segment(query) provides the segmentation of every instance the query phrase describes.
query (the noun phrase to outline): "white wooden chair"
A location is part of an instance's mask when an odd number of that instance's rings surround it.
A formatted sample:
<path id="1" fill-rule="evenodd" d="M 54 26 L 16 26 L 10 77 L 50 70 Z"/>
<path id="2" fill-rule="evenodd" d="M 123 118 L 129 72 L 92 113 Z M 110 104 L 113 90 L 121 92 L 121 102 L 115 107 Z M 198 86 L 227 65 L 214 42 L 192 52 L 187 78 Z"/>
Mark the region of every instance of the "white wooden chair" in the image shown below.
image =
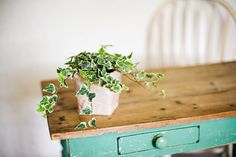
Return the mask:
<path id="1" fill-rule="evenodd" d="M 147 45 L 147 59 L 146 65 L 151 68 L 171 66 L 183 66 L 201 64 L 235 60 L 236 58 L 236 14 L 232 7 L 225 0 L 166 0 L 164 4 L 159 7 L 153 15 L 148 28 Z"/>
<path id="2" fill-rule="evenodd" d="M 169 67 L 176 66 L 183 66 L 203 64 L 236 60 L 236 12 L 227 1 L 223 0 L 166 0 L 155 12 L 150 21 L 148 29 L 147 44 L 147 53 L 146 64 L 147 68 Z M 224 156 L 230 156 L 229 150 L 230 146 L 216 148 L 207 150 L 207 152 L 224 152 Z"/>

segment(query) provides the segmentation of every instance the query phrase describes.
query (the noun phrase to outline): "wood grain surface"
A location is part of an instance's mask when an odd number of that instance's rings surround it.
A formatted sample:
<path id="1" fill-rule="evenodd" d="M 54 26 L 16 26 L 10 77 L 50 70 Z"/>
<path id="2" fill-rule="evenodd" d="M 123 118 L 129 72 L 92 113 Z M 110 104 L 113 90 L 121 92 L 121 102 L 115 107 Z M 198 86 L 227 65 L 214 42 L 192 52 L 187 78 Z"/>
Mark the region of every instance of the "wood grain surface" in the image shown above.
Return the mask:
<path id="1" fill-rule="evenodd" d="M 74 83 L 72 80 L 68 82 L 70 88 L 63 88 L 58 92 L 59 100 L 53 113 L 47 115 L 47 117 L 51 139 L 54 140 L 64 139 L 77 137 L 98 135 L 111 132 L 120 132 L 144 129 L 161 127 L 170 125 L 174 125 L 188 123 L 213 119 L 231 117 L 236 116 L 236 62 L 225 63 L 179 68 L 174 68 L 155 70 L 150 71 L 161 72 L 165 74 L 165 80 L 160 84 L 160 88 L 164 88 L 166 92 L 166 97 L 162 98 L 154 91 L 151 92 L 143 88 L 137 84 L 123 77 L 123 82 L 129 86 L 130 90 L 121 94 L 120 103 L 118 107 L 111 116 L 95 116 L 97 120 L 97 127 L 83 130 L 75 130 L 74 127 L 86 117 L 80 116 L 77 111 L 77 103 L 75 93 Z M 42 89 L 50 82 L 57 84 L 57 80 L 48 80 L 46 81 L 42 81 Z"/>

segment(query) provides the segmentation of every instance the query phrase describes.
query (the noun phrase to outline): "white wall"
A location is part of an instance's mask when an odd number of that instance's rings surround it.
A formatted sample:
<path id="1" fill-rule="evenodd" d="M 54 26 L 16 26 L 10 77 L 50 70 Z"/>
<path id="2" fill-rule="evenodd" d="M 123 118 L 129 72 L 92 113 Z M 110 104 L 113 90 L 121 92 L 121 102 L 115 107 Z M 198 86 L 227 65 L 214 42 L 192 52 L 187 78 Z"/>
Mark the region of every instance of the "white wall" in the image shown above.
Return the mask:
<path id="1" fill-rule="evenodd" d="M 35 112 L 36 104 L 39 102 L 41 94 L 40 87 L 40 81 L 44 79 L 56 78 L 56 68 L 64 63 L 65 59 L 69 56 L 83 50 L 97 50 L 100 44 L 112 44 L 115 46 L 111 50 L 127 54 L 132 51 L 136 60 L 142 61 L 143 54 L 145 47 L 145 39 L 147 23 L 153 11 L 160 1 L 150 0 L 132 0 L 128 1 L 124 0 L 106 0 L 94 1 L 90 0 L 86 1 L 79 0 L 68 1 L 52 0 L 48 1 L 44 0 L 34 1 L 21 0 L 17 1 L 1 0 L 0 3 L 0 103 L 0 137 L 2 145 L 0 148 L 0 157 L 5 156 L 9 157 L 16 156 L 60 156 L 60 152 L 61 148 L 59 144 L 50 140 L 46 121 L 41 118 L 39 114 Z"/>
<path id="2" fill-rule="evenodd" d="M 67 57 L 83 50 L 96 50 L 100 44 L 114 44 L 113 50 L 125 54 L 130 52 L 134 52 L 134 59 L 142 62 L 145 52 L 146 31 L 148 22 L 150 17 L 161 0 L 99 0 L 101 1 L 89 0 L 85 1 L 79 0 L 73 0 L 69 1 L 65 0 L 37 0 L 20 0 L 16 1 L 10 0 L 0 0 L 0 104 L 0 137 L 2 145 L 0 148 L 0 157 L 22 156 L 26 157 L 31 156 L 60 156 L 61 147 L 57 141 L 52 142 L 49 137 L 47 125 L 46 121 L 35 111 L 36 105 L 39 102 L 41 94 L 40 87 L 40 81 L 44 79 L 56 78 L 56 67 L 61 66 Z"/>

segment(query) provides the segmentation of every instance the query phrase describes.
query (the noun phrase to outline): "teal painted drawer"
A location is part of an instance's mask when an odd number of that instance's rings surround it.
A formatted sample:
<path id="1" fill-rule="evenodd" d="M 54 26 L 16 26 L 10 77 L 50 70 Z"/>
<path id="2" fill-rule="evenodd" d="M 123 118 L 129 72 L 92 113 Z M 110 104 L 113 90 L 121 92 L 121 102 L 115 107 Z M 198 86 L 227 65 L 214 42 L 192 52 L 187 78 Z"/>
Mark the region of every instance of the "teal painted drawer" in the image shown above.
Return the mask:
<path id="1" fill-rule="evenodd" d="M 199 134 L 200 136 L 199 130 L 199 126 L 191 126 L 193 127 L 188 127 L 176 129 L 159 131 L 155 132 L 151 132 L 145 133 L 135 134 L 127 136 L 122 136 L 117 138 L 118 154 L 120 155 L 151 150 L 156 149 L 163 149 L 170 148 L 182 145 L 185 145 L 197 143 L 200 139 Z"/>
<path id="2" fill-rule="evenodd" d="M 157 128 L 124 132 L 118 132 L 108 133 L 101 135 L 84 137 L 67 139 L 65 148 L 67 154 L 68 153 L 70 157 L 154 157 L 177 153 L 193 151 L 214 147 L 220 146 L 236 142 L 236 116 L 231 118 L 227 118 L 205 121 L 186 124 Z M 157 139 L 153 137 L 158 137 L 161 132 L 166 140 L 164 141 L 165 147 L 159 148 L 153 146 L 153 139 L 156 140 Z"/>

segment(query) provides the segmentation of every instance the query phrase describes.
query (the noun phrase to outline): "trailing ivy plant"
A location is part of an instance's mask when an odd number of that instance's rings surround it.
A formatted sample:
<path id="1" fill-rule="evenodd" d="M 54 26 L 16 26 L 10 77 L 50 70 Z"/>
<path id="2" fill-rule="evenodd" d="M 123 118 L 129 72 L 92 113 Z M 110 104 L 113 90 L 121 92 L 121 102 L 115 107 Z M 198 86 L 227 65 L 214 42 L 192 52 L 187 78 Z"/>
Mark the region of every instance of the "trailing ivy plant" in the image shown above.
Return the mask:
<path id="1" fill-rule="evenodd" d="M 107 52 L 107 47 L 111 45 L 101 46 L 101 48 L 96 52 L 89 52 L 85 51 L 78 54 L 74 56 L 69 57 L 64 67 L 60 67 L 57 69 L 58 77 L 58 81 L 61 88 L 68 88 L 67 81 L 69 79 L 74 79 L 75 75 L 79 75 L 84 80 L 82 84 L 80 89 L 76 92 L 76 96 L 86 95 L 91 104 L 96 95 L 95 93 L 90 92 L 89 88 L 91 84 L 97 84 L 102 87 L 104 87 L 114 92 L 120 92 L 124 90 L 128 90 L 129 88 L 119 80 L 116 79 L 111 76 L 111 72 L 116 71 L 120 72 L 122 75 L 136 82 L 140 85 L 145 87 L 157 89 L 157 83 L 164 78 L 163 74 L 159 73 L 149 73 L 142 71 L 136 71 L 137 63 L 131 62 L 132 53 L 126 56 L 119 54 L 111 54 Z M 51 83 L 42 90 L 50 95 L 43 96 L 38 106 L 37 111 L 41 113 L 45 116 L 47 112 L 49 113 L 53 112 L 53 109 L 56 104 L 57 100 L 57 87 Z M 96 120 L 93 116 L 90 121 L 86 122 L 82 122 L 75 127 L 77 129 L 84 129 L 88 127 L 96 127 Z M 92 108 L 87 106 L 83 109 L 83 113 L 87 115 L 92 115 L 93 113 Z M 163 96 L 165 91 L 160 89 L 159 94 Z"/>
<path id="2" fill-rule="evenodd" d="M 43 96 L 41 102 L 40 100 L 40 104 L 38 106 L 37 111 L 43 114 L 43 115 L 41 116 L 46 117 L 46 112 L 52 113 L 54 111 L 54 107 L 56 104 L 58 96 L 57 96 L 56 92 L 56 88 L 54 84 L 50 83 L 47 87 L 43 89 L 43 92 L 45 92 L 51 95 L 46 96 Z"/>

